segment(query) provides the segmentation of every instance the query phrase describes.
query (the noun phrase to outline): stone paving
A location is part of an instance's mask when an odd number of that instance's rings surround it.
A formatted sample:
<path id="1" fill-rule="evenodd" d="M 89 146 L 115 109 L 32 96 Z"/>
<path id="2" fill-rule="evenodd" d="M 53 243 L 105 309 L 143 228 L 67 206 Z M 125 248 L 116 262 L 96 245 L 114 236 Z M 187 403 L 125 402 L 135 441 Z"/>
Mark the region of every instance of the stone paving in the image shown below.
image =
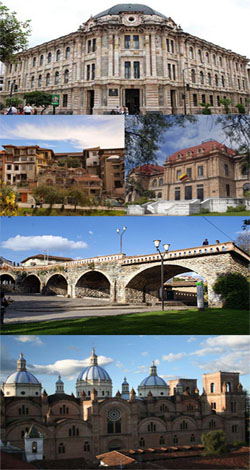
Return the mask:
<path id="1" fill-rule="evenodd" d="M 119 315 L 132 313 L 147 312 L 161 310 L 160 305 L 149 306 L 143 305 L 136 306 L 123 304 L 121 305 L 110 304 L 108 300 L 104 299 L 82 298 L 78 298 L 74 299 L 57 296 L 42 296 L 38 294 L 22 295 L 13 294 L 5 297 L 10 297 L 13 301 L 7 308 L 4 320 L 4 324 L 30 322 L 34 322 L 75 318 L 113 315 Z M 181 310 L 189 308 L 184 306 L 166 307 L 166 309 L 170 309 Z"/>

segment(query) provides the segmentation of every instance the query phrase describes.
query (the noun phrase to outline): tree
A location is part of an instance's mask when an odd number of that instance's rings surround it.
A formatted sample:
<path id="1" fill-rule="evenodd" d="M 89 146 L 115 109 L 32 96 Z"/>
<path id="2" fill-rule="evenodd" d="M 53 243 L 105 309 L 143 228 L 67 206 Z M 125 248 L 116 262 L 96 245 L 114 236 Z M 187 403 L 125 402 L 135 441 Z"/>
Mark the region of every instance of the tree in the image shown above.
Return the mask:
<path id="1" fill-rule="evenodd" d="M 7 107 L 11 106 L 11 105 L 15 107 L 22 106 L 23 106 L 23 100 L 19 98 L 21 97 L 19 97 L 14 95 L 10 98 L 6 98 L 6 105 Z"/>
<path id="2" fill-rule="evenodd" d="M 1 1 L 0 4 L 0 61 L 4 62 L 11 62 L 14 58 L 14 54 L 22 50 L 27 49 L 28 45 L 28 37 L 31 33 L 31 29 L 30 24 L 31 20 L 27 20 L 24 22 L 19 21 L 16 16 L 16 12 L 11 12 Z"/>
<path id="3" fill-rule="evenodd" d="M 88 201 L 85 191 L 80 188 L 76 187 L 78 186 L 74 186 L 68 190 L 68 196 L 67 194 L 68 202 L 68 203 L 73 204 L 75 207 L 75 211 L 78 204 L 80 206 L 86 205 L 86 204 Z"/>
<path id="4" fill-rule="evenodd" d="M 200 107 L 201 105 L 204 109 L 202 110 L 202 114 L 205 115 L 211 115 L 211 108 L 210 110 L 211 104 L 209 103 L 202 103 L 204 102 L 200 103 Z"/>
<path id="5" fill-rule="evenodd" d="M 203 433 L 201 437 L 202 443 L 204 445 L 205 449 L 203 455 L 218 455 L 226 453 L 227 449 L 226 436 L 223 430 L 218 430 L 214 431 L 211 431 L 207 433 Z"/>
<path id="6" fill-rule="evenodd" d="M 52 95 L 48 93 L 39 91 L 35 91 L 24 94 L 24 98 L 26 102 L 34 106 L 43 108 L 41 114 L 47 109 L 47 107 L 51 105 L 52 99 Z"/>
<path id="7" fill-rule="evenodd" d="M 240 114 L 245 114 L 246 112 L 244 105 L 242 103 L 238 103 L 235 107 L 237 108 Z"/>
<path id="8" fill-rule="evenodd" d="M 18 215 L 17 195 L 10 186 L 6 185 L 7 184 L 1 181 L 0 182 L 0 216 L 14 216 Z"/>
<path id="9" fill-rule="evenodd" d="M 221 103 L 224 107 L 226 115 L 227 114 L 229 114 L 229 107 L 232 103 L 230 99 L 224 98 L 222 99 L 220 99 L 220 105 Z"/>
<path id="10" fill-rule="evenodd" d="M 49 204 L 51 210 L 53 205 L 60 201 L 60 195 L 58 192 L 58 188 L 51 186 L 46 185 L 42 185 L 34 189 L 33 194 L 34 197 L 37 204 L 41 204 L 46 203 L 44 204 Z"/>
<path id="11" fill-rule="evenodd" d="M 244 228 L 243 229 L 244 231 L 240 232 L 235 241 L 235 244 L 244 251 L 250 255 L 250 231 L 248 230 L 244 230 Z"/>
<path id="12" fill-rule="evenodd" d="M 149 163 L 157 163 L 158 158 L 157 153 L 159 149 L 160 143 L 166 139 L 166 131 L 174 126 L 179 126 L 184 127 L 186 122 L 196 122 L 196 116 L 185 116 L 181 115 L 173 116 L 165 116 L 156 113 L 152 114 L 129 116 L 126 120 L 125 127 L 126 169 L 130 170 L 135 167 Z"/>
<path id="13" fill-rule="evenodd" d="M 218 275 L 215 283 L 213 289 L 215 293 L 221 295 L 223 302 L 223 307 L 239 309 L 248 309 L 249 305 L 249 282 L 242 274 L 234 272 L 235 273 L 230 272 Z"/>
<path id="14" fill-rule="evenodd" d="M 128 197 L 134 193 L 140 198 L 145 198 L 146 200 L 155 198 L 155 194 L 154 191 L 145 189 L 142 184 L 140 180 L 137 180 L 131 176 L 129 176 L 126 181 L 126 190 Z"/>

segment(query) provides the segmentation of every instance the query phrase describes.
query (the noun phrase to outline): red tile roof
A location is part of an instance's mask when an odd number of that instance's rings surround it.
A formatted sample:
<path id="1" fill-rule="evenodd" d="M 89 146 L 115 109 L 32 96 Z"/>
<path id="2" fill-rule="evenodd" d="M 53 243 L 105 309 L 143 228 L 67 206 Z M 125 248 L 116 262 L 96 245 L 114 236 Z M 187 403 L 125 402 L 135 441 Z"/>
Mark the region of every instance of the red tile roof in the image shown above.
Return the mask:
<path id="1" fill-rule="evenodd" d="M 216 149 L 223 151 L 224 151 L 231 156 L 237 155 L 236 154 L 236 152 L 232 149 L 220 143 L 215 140 L 209 140 L 198 145 L 183 149 L 176 152 L 166 159 L 169 160 L 173 161 L 177 160 L 179 154 L 183 157 L 186 157 L 188 152 L 192 152 L 193 156 L 204 156 L 204 154 L 207 154 Z M 199 152 L 199 149 L 202 149 L 202 152 Z"/>
<path id="2" fill-rule="evenodd" d="M 117 451 L 112 451 L 102 454 L 96 456 L 97 459 L 103 462 L 104 462 L 105 466 L 111 467 L 114 466 L 124 465 L 128 465 L 135 462 L 136 461 L 132 458 L 127 456 Z"/>
<path id="3" fill-rule="evenodd" d="M 133 169 L 132 172 L 141 173 L 147 175 L 151 175 L 164 172 L 164 167 L 159 165 L 150 164 L 146 164 L 141 166 L 140 166 Z"/>

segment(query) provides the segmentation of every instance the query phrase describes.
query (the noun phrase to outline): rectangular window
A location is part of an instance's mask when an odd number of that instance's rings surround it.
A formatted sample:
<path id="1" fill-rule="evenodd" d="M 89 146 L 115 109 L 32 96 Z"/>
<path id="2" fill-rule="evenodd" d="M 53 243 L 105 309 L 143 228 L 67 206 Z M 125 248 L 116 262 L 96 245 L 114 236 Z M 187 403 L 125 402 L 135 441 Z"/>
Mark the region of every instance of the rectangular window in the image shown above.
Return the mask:
<path id="1" fill-rule="evenodd" d="M 218 94 L 217 99 L 217 105 L 219 108 L 221 104 L 220 101 L 220 97 Z"/>
<path id="2" fill-rule="evenodd" d="M 96 50 L 96 39 L 94 38 L 93 40 L 92 51 L 95 52 Z"/>
<path id="3" fill-rule="evenodd" d="M 202 103 L 204 103 L 205 105 L 206 101 L 206 95 L 204 94 L 202 94 Z"/>
<path id="4" fill-rule="evenodd" d="M 131 75 L 131 62 L 125 62 L 125 77 L 126 79 L 130 79 Z"/>
<path id="5" fill-rule="evenodd" d="M 201 200 L 201 202 L 204 198 L 204 190 L 203 185 L 197 185 L 197 199 Z"/>
<path id="6" fill-rule="evenodd" d="M 86 79 L 89 80 L 90 80 L 90 66 L 88 63 L 87 68 L 87 74 Z"/>
<path id="7" fill-rule="evenodd" d="M 186 173 L 189 178 L 193 177 L 192 176 L 192 168 L 187 168 Z"/>
<path id="8" fill-rule="evenodd" d="M 171 40 L 171 53 L 174 53 L 174 42 L 175 41 Z"/>
<path id="9" fill-rule="evenodd" d="M 191 200 L 192 198 L 192 186 L 186 186 L 185 189 L 185 200 Z"/>
<path id="10" fill-rule="evenodd" d="M 195 108 L 198 104 L 197 98 L 197 94 L 193 94 L 193 106 L 195 106 Z"/>
<path id="11" fill-rule="evenodd" d="M 213 105 L 213 95 L 211 95 L 209 96 L 210 104 L 212 107 Z"/>
<path id="12" fill-rule="evenodd" d="M 227 164 L 224 164 L 224 166 L 225 176 L 229 176 L 229 168 Z"/>
<path id="13" fill-rule="evenodd" d="M 238 425 L 233 425 L 232 428 L 232 433 L 238 433 Z"/>
<path id="14" fill-rule="evenodd" d="M 131 39 L 130 35 L 125 35 L 124 46 L 125 49 L 130 49 L 130 37 Z"/>
<path id="15" fill-rule="evenodd" d="M 134 78 L 136 79 L 140 78 L 140 62 L 136 62 L 138 61 L 134 62 Z"/>
<path id="16" fill-rule="evenodd" d="M 88 40 L 88 53 L 92 52 L 91 51 L 91 40 Z"/>
<path id="17" fill-rule="evenodd" d="M 176 187 L 175 190 L 175 200 L 178 201 L 180 200 L 180 187 Z"/>
<path id="18" fill-rule="evenodd" d="M 230 185 L 228 184 L 226 184 L 226 196 L 229 197 L 230 197 Z"/>
<path id="19" fill-rule="evenodd" d="M 231 402 L 231 412 L 236 412 L 236 402 Z"/>
<path id="20" fill-rule="evenodd" d="M 174 81 L 176 78 L 176 66 L 174 65 L 172 66 L 173 76 Z"/>
<path id="21" fill-rule="evenodd" d="M 171 64 L 168 64 L 168 76 L 170 80 L 172 78 L 171 73 Z"/>
<path id="22" fill-rule="evenodd" d="M 203 166 L 198 166 L 198 177 L 203 177 Z"/>
<path id="23" fill-rule="evenodd" d="M 139 37 L 138 35 L 134 35 L 133 38 L 133 48 L 135 49 L 139 49 Z"/>
<path id="24" fill-rule="evenodd" d="M 169 39 L 166 39 L 167 51 L 170 52 L 170 43 Z"/>
<path id="25" fill-rule="evenodd" d="M 69 95 L 65 94 L 63 96 L 63 107 L 67 107 L 68 105 L 68 96 Z"/>
<path id="26" fill-rule="evenodd" d="M 92 64 L 92 77 L 91 77 L 93 81 L 95 78 L 95 64 Z"/>
<path id="27" fill-rule="evenodd" d="M 181 170 L 177 170 L 176 173 L 176 180 L 178 180 L 181 175 Z"/>

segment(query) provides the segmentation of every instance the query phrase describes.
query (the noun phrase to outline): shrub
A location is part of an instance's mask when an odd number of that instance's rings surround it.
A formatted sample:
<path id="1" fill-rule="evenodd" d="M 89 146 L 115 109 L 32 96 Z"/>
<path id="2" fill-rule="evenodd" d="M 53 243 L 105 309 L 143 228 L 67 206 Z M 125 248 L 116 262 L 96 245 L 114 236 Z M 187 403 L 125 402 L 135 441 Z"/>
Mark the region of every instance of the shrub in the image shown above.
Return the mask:
<path id="1" fill-rule="evenodd" d="M 236 207 L 230 206 L 228 206 L 227 211 L 228 212 L 241 212 L 246 210 L 246 209 L 245 205 L 240 205 Z"/>
<path id="2" fill-rule="evenodd" d="M 203 455 L 217 455 L 222 454 L 227 452 L 227 449 L 226 436 L 223 430 L 218 430 L 214 431 L 211 431 L 207 433 L 203 433 L 201 437 L 202 443 L 204 445 L 205 449 L 203 453 Z"/>
<path id="3" fill-rule="evenodd" d="M 243 275 L 239 273 L 226 273 L 218 276 L 213 289 L 216 294 L 220 294 L 223 300 L 223 307 L 239 309 L 248 309 L 249 305 L 249 283 L 247 279 Z"/>

